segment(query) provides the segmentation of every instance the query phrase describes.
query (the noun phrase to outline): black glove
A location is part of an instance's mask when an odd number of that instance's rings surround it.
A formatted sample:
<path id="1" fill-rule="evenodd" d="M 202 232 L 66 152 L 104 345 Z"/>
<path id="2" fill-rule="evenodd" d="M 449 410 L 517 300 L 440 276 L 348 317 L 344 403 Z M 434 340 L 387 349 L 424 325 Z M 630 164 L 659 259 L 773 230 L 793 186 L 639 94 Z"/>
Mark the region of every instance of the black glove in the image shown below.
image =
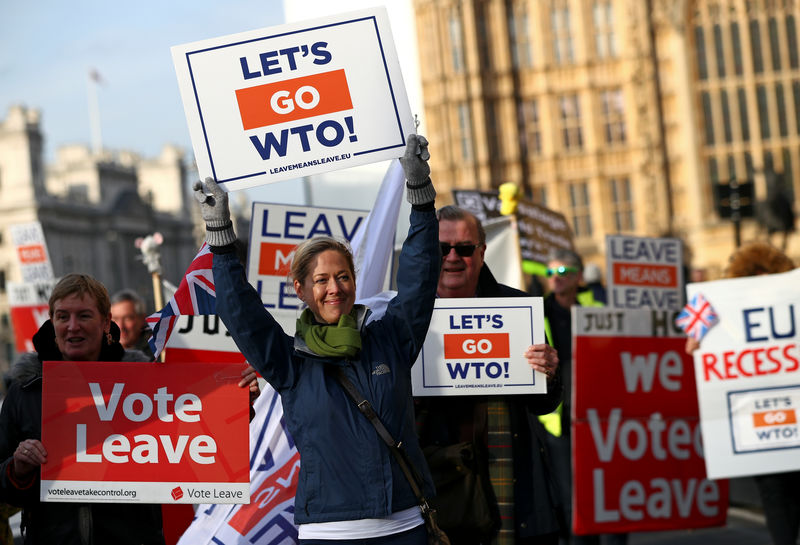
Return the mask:
<path id="1" fill-rule="evenodd" d="M 404 156 L 399 159 L 405 173 L 407 190 L 407 200 L 413 205 L 422 205 L 434 202 L 436 194 L 430 178 L 430 168 L 427 161 L 430 157 L 427 139 L 420 135 L 412 134 L 407 137 L 407 144 Z"/>
<path id="2" fill-rule="evenodd" d="M 230 215 L 227 193 L 221 189 L 213 178 L 207 177 L 204 182 L 196 181 L 193 187 L 195 197 L 200 204 L 201 213 L 206 225 L 206 240 L 210 246 L 224 246 L 237 241 Z"/>

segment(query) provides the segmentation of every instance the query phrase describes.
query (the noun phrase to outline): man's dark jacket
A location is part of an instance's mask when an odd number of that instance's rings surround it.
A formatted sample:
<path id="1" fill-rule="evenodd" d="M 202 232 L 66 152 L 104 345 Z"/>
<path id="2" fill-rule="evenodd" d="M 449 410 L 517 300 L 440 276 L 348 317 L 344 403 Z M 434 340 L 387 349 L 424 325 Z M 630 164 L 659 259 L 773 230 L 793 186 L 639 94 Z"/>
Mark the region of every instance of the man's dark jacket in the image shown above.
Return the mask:
<path id="1" fill-rule="evenodd" d="M 562 387 L 558 372 L 555 379 L 548 383 L 548 394 L 514 395 L 501 396 L 509 407 L 514 468 L 514 498 L 516 534 L 518 538 L 529 538 L 558 531 L 559 527 L 548 469 L 547 453 L 544 446 L 543 431 L 537 420 L 537 415 L 551 413 L 561 403 Z M 489 396 L 446 396 L 417 398 L 416 406 L 420 428 L 420 441 L 422 446 L 435 445 L 443 446 L 471 440 L 476 406 L 479 412 L 485 413 Z M 526 293 L 511 287 L 498 283 L 484 263 L 480 273 L 476 297 L 529 297 Z M 486 443 L 485 435 L 482 442 Z"/>

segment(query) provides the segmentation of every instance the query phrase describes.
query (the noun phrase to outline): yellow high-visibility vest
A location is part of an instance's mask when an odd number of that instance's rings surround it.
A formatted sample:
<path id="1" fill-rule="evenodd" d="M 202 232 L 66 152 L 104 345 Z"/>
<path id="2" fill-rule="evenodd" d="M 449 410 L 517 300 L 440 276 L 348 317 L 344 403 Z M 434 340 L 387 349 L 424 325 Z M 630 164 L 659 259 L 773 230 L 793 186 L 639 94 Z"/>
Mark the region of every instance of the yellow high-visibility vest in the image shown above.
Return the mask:
<path id="1" fill-rule="evenodd" d="M 562 422 L 563 400 L 553 412 L 543 415 L 539 415 L 538 419 L 547 431 L 547 432 L 556 437 L 560 437 L 562 433 Z M 602 303 L 595 300 L 591 289 L 577 293 L 577 302 L 582 306 L 593 307 L 604 307 Z M 548 344 L 553 345 L 551 328 L 547 317 L 545 317 L 545 333 Z M 570 380 L 569 376 L 562 380 Z"/>

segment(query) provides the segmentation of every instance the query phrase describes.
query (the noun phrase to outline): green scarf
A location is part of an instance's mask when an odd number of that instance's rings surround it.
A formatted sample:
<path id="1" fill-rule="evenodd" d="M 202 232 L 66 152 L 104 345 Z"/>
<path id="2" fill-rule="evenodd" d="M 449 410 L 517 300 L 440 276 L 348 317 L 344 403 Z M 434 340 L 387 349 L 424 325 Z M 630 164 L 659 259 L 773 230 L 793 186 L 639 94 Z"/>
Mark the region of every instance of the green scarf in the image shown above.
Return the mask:
<path id="1" fill-rule="evenodd" d="M 361 339 L 356 320 L 357 313 L 355 308 L 348 314 L 341 315 L 337 325 L 321 325 L 315 322 L 313 315 L 309 309 L 305 309 L 297 320 L 296 327 L 296 332 L 306 343 L 309 348 L 316 354 L 321 356 L 342 357 L 351 357 L 356 355 L 361 348 Z"/>

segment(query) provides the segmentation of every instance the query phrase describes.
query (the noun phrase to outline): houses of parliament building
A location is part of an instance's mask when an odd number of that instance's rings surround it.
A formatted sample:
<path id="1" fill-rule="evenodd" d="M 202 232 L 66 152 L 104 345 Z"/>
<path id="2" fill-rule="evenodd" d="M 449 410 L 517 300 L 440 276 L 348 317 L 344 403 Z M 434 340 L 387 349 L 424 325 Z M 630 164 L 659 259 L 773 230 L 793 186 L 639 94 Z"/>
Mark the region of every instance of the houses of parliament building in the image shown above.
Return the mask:
<path id="1" fill-rule="evenodd" d="M 441 196 L 449 189 L 492 189 L 505 182 L 515 182 L 529 199 L 563 213 L 571 224 L 576 248 L 588 261 L 603 263 L 606 234 L 679 237 L 685 242 L 690 266 L 705 278 L 720 277 L 736 240 L 729 196 L 740 191 L 740 240 L 767 238 L 766 221 L 774 216 L 770 202 L 788 211 L 800 189 L 800 50 L 798 46 L 799 0 L 414 0 L 428 140 L 436 152 L 430 165 Z M 790 235 L 786 252 L 798 262 L 800 242 Z M 783 240 L 776 233 L 771 241 L 781 247 Z"/>

